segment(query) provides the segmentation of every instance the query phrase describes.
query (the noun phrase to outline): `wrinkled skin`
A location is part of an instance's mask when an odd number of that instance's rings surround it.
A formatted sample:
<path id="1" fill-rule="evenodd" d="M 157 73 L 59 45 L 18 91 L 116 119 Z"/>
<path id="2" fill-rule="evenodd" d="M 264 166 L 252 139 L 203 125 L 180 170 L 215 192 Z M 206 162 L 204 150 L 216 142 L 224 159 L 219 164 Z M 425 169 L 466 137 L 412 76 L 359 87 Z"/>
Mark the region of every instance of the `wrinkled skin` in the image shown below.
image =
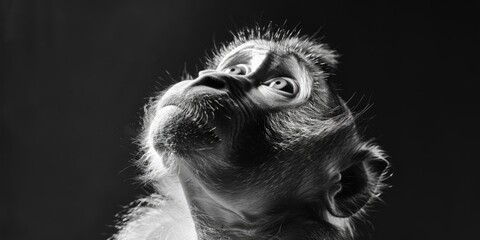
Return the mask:
<path id="1" fill-rule="evenodd" d="M 194 223 L 197 239 L 348 239 L 354 236 L 350 219 L 361 214 L 365 205 L 378 196 L 387 165 L 378 147 L 362 139 L 357 132 L 352 114 L 333 88 L 330 79 L 336 64 L 335 53 L 324 46 L 308 38 L 293 36 L 252 35 L 239 37 L 231 44 L 225 47 L 195 79 L 182 81 L 170 87 L 160 96 L 151 109 L 151 116 L 146 123 L 145 146 L 160 158 L 150 159 L 148 164 L 164 166 L 170 172 L 169 176 L 179 182 Z"/>

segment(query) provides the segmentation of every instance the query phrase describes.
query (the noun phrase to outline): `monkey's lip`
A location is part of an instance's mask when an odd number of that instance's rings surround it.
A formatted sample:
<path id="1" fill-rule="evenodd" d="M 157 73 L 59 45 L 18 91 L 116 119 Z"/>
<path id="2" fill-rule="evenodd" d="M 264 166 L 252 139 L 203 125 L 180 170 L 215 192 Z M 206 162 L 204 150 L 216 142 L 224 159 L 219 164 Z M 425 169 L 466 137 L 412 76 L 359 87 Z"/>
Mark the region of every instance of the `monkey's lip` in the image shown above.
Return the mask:
<path id="1" fill-rule="evenodd" d="M 193 86 L 186 89 L 185 92 L 185 93 L 187 96 L 191 94 L 197 95 L 200 94 L 211 94 L 218 95 L 227 93 L 223 90 L 217 89 L 212 87 L 201 85 L 196 85 L 198 86 Z"/>
<path id="2" fill-rule="evenodd" d="M 172 104 L 167 104 L 169 105 L 162 106 L 160 109 L 161 112 L 164 113 L 168 114 L 177 113 L 179 111 L 183 111 L 179 106 Z"/>
<path id="3" fill-rule="evenodd" d="M 185 110 L 184 108 L 192 102 L 196 102 L 200 99 L 207 98 L 215 98 L 219 99 L 227 96 L 228 95 L 225 91 L 205 86 L 196 86 L 194 87 L 188 88 L 184 90 L 173 93 L 166 96 L 160 101 L 159 106 L 161 108 L 168 106 L 176 106 L 180 108 Z"/>

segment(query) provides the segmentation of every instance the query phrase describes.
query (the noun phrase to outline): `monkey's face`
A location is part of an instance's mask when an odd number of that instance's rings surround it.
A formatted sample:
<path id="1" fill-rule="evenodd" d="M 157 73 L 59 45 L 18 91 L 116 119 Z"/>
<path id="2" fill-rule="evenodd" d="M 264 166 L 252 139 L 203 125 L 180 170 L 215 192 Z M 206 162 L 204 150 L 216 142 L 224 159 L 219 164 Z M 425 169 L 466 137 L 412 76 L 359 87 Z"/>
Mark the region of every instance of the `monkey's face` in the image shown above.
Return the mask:
<path id="1" fill-rule="evenodd" d="M 157 152 L 162 155 L 166 165 L 180 165 L 208 184 L 229 189 L 250 189 L 256 185 L 262 185 L 266 181 L 271 181 L 275 176 L 265 175 L 268 167 L 275 167 L 276 171 L 302 182 L 301 175 L 310 173 L 303 168 L 313 167 L 302 164 L 295 164 L 295 156 L 301 150 L 303 155 L 310 157 L 308 152 L 302 149 L 303 139 L 308 139 L 308 143 L 313 145 L 328 136 L 332 120 L 335 116 L 349 114 L 343 107 L 339 99 L 330 90 L 326 81 L 327 72 L 321 67 L 334 64 L 333 53 L 316 45 L 309 45 L 299 40 L 277 42 L 263 40 L 249 41 L 224 51 L 214 60 L 209 69 L 199 72 L 197 79 L 181 81 L 169 88 L 160 98 L 156 106 L 156 113 L 149 129 Z M 321 149 L 328 151 L 324 146 L 316 146 L 314 155 Z"/>
<path id="2" fill-rule="evenodd" d="M 156 149 L 160 152 L 170 152 L 183 157 L 200 158 L 210 158 L 208 166 L 233 166 L 258 161 L 274 150 L 265 146 L 265 141 L 270 142 L 281 135 L 270 132 L 272 118 L 281 112 L 297 113 L 309 101 L 314 83 L 316 92 L 321 92 L 319 101 L 325 103 L 316 106 L 316 118 L 321 119 L 336 103 L 329 102 L 330 94 L 322 71 L 306 59 L 282 44 L 265 41 L 252 41 L 243 44 L 224 54 L 219 62 L 211 69 L 200 71 L 197 78 L 192 80 L 185 80 L 174 85 L 165 92 L 159 100 L 153 129 Z M 295 118 L 301 122 L 308 119 Z M 294 119 L 284 119 L 290 122 Z"/>

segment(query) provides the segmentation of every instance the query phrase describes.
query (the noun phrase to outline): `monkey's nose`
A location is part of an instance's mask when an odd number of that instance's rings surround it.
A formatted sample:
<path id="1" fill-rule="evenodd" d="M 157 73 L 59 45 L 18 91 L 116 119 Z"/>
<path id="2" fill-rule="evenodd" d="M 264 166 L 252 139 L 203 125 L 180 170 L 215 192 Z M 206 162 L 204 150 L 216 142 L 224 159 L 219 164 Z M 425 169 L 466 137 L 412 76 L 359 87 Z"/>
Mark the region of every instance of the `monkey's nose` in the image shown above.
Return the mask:
<path id="1" fill-rule="evenodd" d="M 227 88 L 227 84 L 225 79 L 224 76 L 212 74 L 207 74 L 209 75 L 205 75 L 201 76 L 194 80 L 194 83 L 190 86 L 204 86 L 209 87 L 220 90 L 226 90 Z"/>

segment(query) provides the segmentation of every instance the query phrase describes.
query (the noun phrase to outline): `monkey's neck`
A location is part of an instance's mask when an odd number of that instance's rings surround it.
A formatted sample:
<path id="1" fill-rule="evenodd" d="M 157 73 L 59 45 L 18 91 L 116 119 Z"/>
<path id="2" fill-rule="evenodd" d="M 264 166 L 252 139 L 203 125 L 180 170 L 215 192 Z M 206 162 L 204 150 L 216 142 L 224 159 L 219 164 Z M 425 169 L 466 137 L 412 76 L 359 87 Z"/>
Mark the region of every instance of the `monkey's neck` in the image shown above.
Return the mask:
<path id="1" fill-rule="evenodd" d="M 255 217 L 251 216 L 247 216 L 247 214 L 238 210 L 231 206 L 228 206 L 212 196 L 197 181 L 190 178 L 181 173 L 179 177 L 183 190 L 186 199 L 197 231 L 198 239 L 204 240 L 229 239 L 249 239 L 256 231 Z"/>
<path id="2" fill-rule="evenodd" d="M 297 206 L 285 209 L 278 212 L 254 217 L 249 219 L 230 211 L 217 203 L 213 203 L 209 201 L 194 201 L 191 201 L 191 210 L 197 233 L 198 240 L 257 240 L 278 239 L 287 240 L 310 239 L 339 240 L 345 240 L 348 238 L 332 225 L 318 218 L 309 206 Z"/>
<path id="3" fill-rule="evenodd" d="M 251 211 L 239 210 L 220 201 L 208 194 L 202 186 L 196 181 L 185 180 L 184 176 L 179 176 L 182 187 L 190 209 L 199 240 L 228 240 L 241 239 L 245 240 L 254 239 L 272 239 L 293 240 L 302 237 L 306 239 L 342 239 L 337 229 L 330 224 L 324 221 L 318 216 L 320 210 L 309 204 L 303 203 L 292 204 L 281 206 L 261 206 L 251 203 Z M 270 201 L 265 201 L 269 204 L 276 205 Z M 238 199 L 238 201 L 249 201 L 245 199 Z M 257 211 L 261 209 L 264 211 Z"/>

